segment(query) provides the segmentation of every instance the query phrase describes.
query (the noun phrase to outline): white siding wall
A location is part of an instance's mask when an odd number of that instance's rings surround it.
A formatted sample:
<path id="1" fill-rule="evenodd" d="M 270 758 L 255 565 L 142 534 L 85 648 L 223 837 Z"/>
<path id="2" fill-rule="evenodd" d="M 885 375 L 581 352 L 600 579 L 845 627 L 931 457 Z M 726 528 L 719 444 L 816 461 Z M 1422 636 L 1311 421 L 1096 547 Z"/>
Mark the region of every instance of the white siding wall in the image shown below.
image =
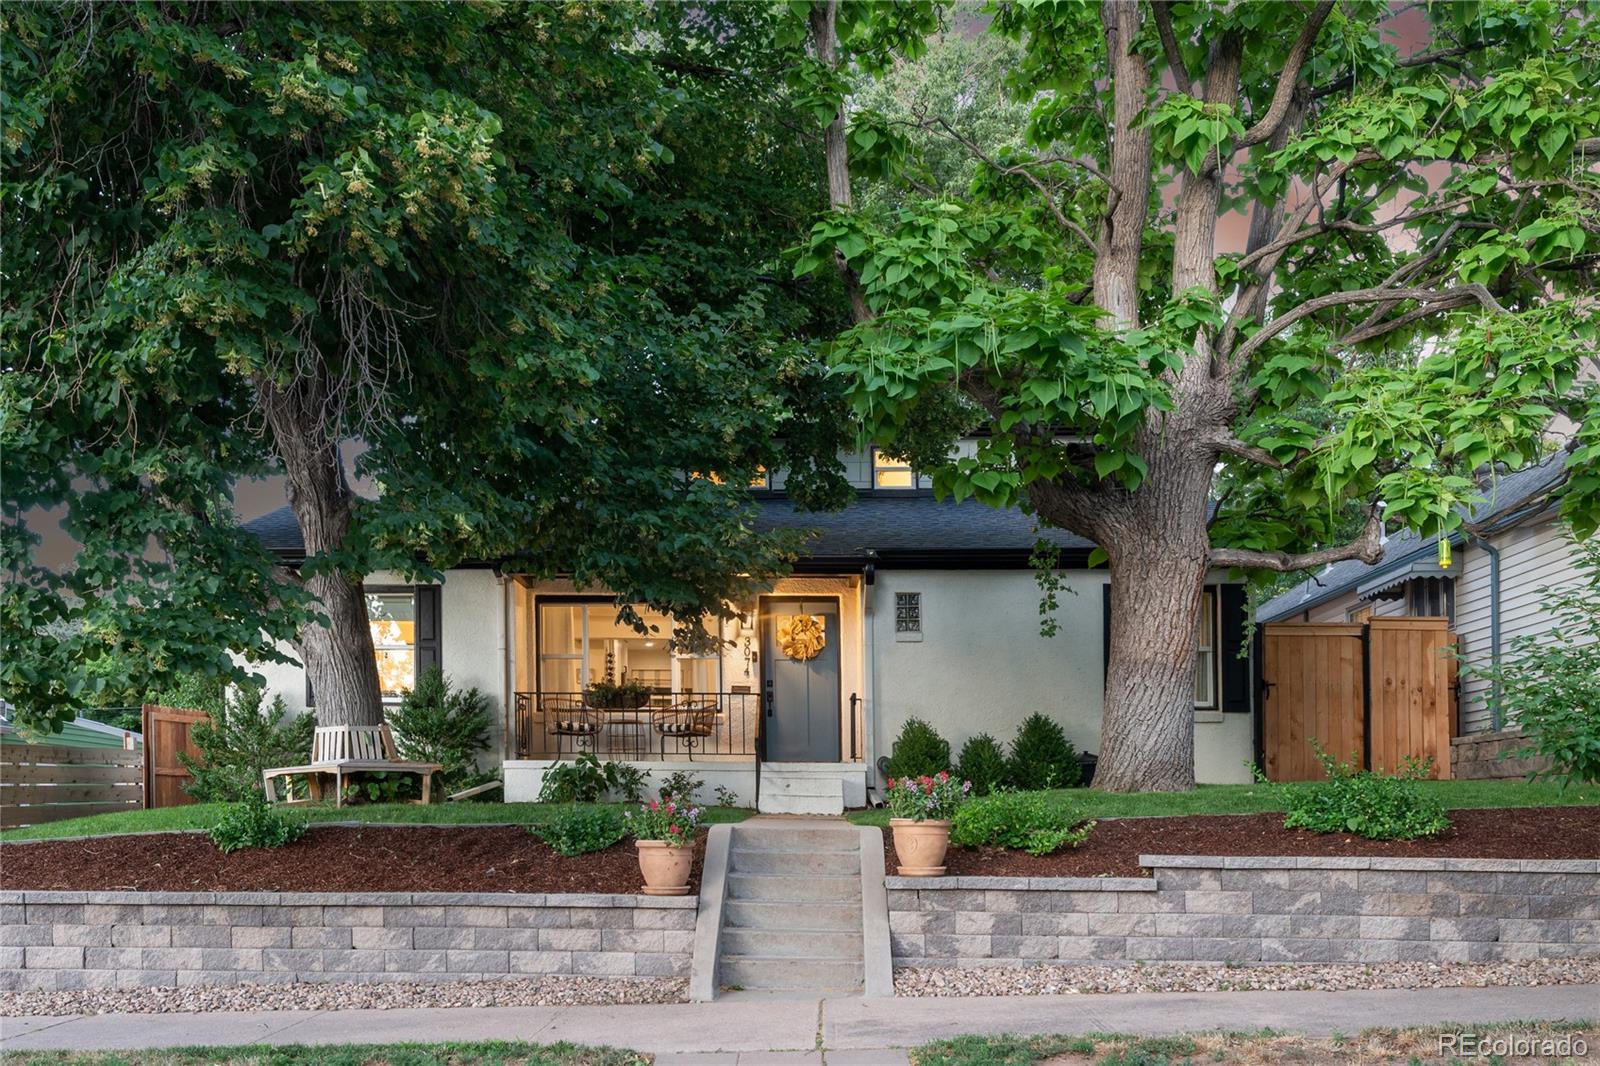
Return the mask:
<path id="1" fill-rule="evenodd" d="M 1099 751 L 1104 672 L 1102 572 L 1065 571 L 1059 611 L 1060 632 L 1053 639 L 1039 636 L 1038 587 L 1031 571 L 920 571 L 881 570 L 871 594 L 875 677 L 871 709 L 872 758 L 888 754 L 905 720 L 915 716 L 930 722 L 951 745 L 953 758 L 970 736 L 986 731 L 1007 746 L 1023 719 L 1038 710 L 1058 720 L 1078 750 Z M 1197 774 L 1206 783 L 1248 782 L 1247 761 L 1252 757 L 1251 714 L 1202 713 L 1195 726 Z M 895 640 L 894 592 L 922 592 L 923 640 L 917 643 Z"/>
<path id="2" fill-rule="evenodd" d="M 448 571 L 441 592 L 442 669 L 456 687 L 476 687 L 489 698 L 492 723 L 490 747 L 480 757 L 485 764 L 497 763 L 503 747 L 504 709 L 502 701 L 504 652 L 501 633 L 501 598 L 497 579 L 491 570 L 484 569 Z M 304 669 L 297 662 L 292 664 L 257 664 L 253 669 L 265 678 L 269 695 L 282 695 L 291 714 L 307 710 Z M 367 578 L 368 585 L 407 585 L 399 575 L 380 571 Z M 286 646 L 282 649 L 292 657 L 294 651 Z"/>
<path id="3" fill-rule="evenodd" d="M 1506 531 L 1489 539 L 1501 554 L 1500 581 L 1501 644 L 1503 652 L 1516 636 L 1544 633 L 1554 620 L 1542 604 L 1538 588 L 1577 582 L 1576 552 L 1566 526 L 1553 517 Z M 1491 658 L 1490 557 L 1482 548 L 1469 544 L 1462 552 L 1464 559 L 1456 595 L 1456 631 L 1468 662 L 1487 664 Z M 1490 729 L 1492 724 L 1490 709 L 1487 704 L 1488 683 L 1469 676 L 1463 679 L 1460 719 L 1462 733 Z"/>

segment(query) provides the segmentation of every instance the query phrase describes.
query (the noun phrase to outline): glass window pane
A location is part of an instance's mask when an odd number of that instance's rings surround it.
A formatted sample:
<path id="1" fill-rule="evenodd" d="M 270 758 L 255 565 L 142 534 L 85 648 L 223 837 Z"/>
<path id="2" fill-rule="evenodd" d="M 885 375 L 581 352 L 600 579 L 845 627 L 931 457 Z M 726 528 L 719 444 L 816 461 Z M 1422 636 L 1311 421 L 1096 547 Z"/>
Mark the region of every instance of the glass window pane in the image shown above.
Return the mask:
<path id="1" fill-rule="evenodd" d="M 366 593 L 370 632 L 374 647 L 381 697 L 394 700 L 414 688 L 416 671 L 414 650 L 416 637 L 414 594 L 407 592 Z"/>
<path id="2" fill-rule="evenodd" d="M 540 664 L 540 691 L 547 694 L 557 693 L 576 694 L 584 687 L 579 678 L 583 660 L 575 658 L 544 658 Z"/>
<path id="3" fill-rule="evenodd" d="M 380 685 L 380 695 L 385 698 L 397 698 L 412 690 L 415 682 L 415 658 L 414 651 L 382 648 L 375 651 Z"/>
<path id="4" fill-rule="evenodd" d="M 905 460 L 879 452 L 873 453 L 875 485 L 880 488 L 915 488 L 915 478 L 909 465 Z"/>
<path id="5" fill-rule="evenodd" d="M 541 604 L 540 609 L 539 641 L 541 654 L 582 654 L 582 606 L 570 604 Z"/>

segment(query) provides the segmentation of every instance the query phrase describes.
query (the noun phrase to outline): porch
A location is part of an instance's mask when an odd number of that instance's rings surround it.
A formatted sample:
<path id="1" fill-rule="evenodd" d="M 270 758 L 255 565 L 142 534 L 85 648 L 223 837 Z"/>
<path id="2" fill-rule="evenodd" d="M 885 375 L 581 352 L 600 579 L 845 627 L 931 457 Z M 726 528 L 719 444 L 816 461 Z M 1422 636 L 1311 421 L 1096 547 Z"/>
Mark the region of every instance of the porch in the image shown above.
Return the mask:
<path id="1" fill-rule="evenodd" d="M 730 604 L 730 617 L 712 622 L 703 650 L 685 650 L 674 640 L 674 618 L 635 604 L 643 630 L 620 619 L 614 598 L 560 581 L 512 582 L 505 776 L 507 799 L 535 799 L 549 765 L 585 753 L 636 766 L 650 776 L 653 790 L 668 774 L 682 769 L 705 781 L 699 798 L 710 803 L 720 785 L 746 805 L 766 807 L 774 795 L 831 797 L 850 806 L 865 805 L 868 764 L 864 600 L 860 574 L 787 578 L 746 603 Z"/>

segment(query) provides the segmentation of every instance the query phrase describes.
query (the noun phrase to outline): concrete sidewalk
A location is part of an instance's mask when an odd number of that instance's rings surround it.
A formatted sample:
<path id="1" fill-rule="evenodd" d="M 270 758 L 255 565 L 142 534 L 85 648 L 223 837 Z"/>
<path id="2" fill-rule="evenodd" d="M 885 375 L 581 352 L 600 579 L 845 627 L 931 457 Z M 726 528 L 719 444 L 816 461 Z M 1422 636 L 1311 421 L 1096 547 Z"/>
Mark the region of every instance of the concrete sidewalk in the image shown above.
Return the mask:
<path id="1" fill-rule="evenodd" d="M 1593 1019 L 1600 1015 L 1600 986 L 1577 986 L 1318 992 L 1245 992 L 890 999 L 766 999 L 745 994 L 713 1003 L 603 1007 L 419 1009 L 78 1016 L 65 1018 L 0 1018 L 0 1051 L 130 1049 L 184 1046 L 517 1040 L 615 1045 L 658 1055 L 658 1066 L 755 1066 L 807 1062 L 819 1066 L 904 1066 L 906 1047 L 958 1034 L 1119 1032 L 1144 1035 L 1269 1027 L 1318 1036 L 1373 1027 L 1543 1019 Z"/>

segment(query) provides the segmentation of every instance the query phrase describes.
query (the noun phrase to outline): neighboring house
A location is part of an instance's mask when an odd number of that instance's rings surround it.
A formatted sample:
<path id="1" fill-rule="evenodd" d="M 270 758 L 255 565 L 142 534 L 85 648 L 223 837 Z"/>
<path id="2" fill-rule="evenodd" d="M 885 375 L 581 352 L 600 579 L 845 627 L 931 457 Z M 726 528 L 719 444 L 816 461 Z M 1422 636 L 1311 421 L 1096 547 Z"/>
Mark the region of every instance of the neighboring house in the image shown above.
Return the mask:
<path id="1" fill-rule="evenodd" d="M 456 684 L 475 686 L 491 697 L 498 715 L 492 757 L 503 762 L 507 799 L 533 799 L 550 759 L 584 746 L 658 770 L 692 767 L 711 789 L 720 784 L 753 798 L 759 753 L 761 806 L 862 805 L 882 781 L 874 770 L 909 717 L 925 718 L 958 750 L 968 737 L 985 731 L 1008 744 L 1022 719 L 1037 711 L 1058 720 L 1081 752 L 1098 750 L 1109 615 L 1106 570 L 1087 568 L 1089 542 L 1057 530 L 1048 534 L 1061 551 L 1060 633 L 1051 639 L 1040 636 L 1039 591 L 1029 559 L 1039 534 L 1023 512 L 934 499 L 926 478 L 879 452 L 844 457 L 859 498 L 839 513 L 798 513 L 784 495 L 781 474 L 753 490 L 760 528 L 795 528 L 813 531 L 792 575 L 737 608 L 740 619 L 722 628 L 723 654 L 694 658 L 669 651 L 670 620 L 644 611 L 661 631 L 647 636 L 616 624 L 616 609 L 605 589 L 579 589 L 565 581 L 528 581 L 485 562 L 450 570 L 442 585 L 407 586 L 388 573 L 370 575 L 366 587 L 385 698 L 396 700 L 422 666 L 438 663 Z M 1244 643 L 1244 590 L 1220 576 L 1208 590 L 1195 671 L 1196 773 L 1203 782 L 1244 782 L 1256 750 L 1254 661 Z M 286 508 L 245 526 L 289 562 L 303 553 L 297 524 Z M 648 687 L 648 700 L 622 695 L 609 710 L 588 709 L 582 693 L 607 677 Z M 271 665 L 260 669 L 294 711 L 312 698 L 299 667 Z"/>
<path id="2" fill-rule="evenodd" d="M 1258 607 L 1257 622 L 1360 622 L 1372 617 L 1447 617 L 1465 665 L 1495 662 L 1516 636 L 1542 634 L 1554 621 L 1543 607 L 1539 590 L 1576 582 L 1576 548 L 1550 494 L 1563 481 L 1564 452 L 1536 466 L 1498 477 L 1483 487 L 1487 498 L 1466 516 L 1476 535 L 1458 531 L 1450 536 L 1450 566 L 1440 566 L 1439 540 L 1405 532 L 1387 539 L 1383 560 L 1371 566 L 1355 560 L 1332 564 L 1314 576 Z M 1498 762 L 1499 753 L 1522 746 L 1514 733 L 1506 735 L 1488 682 L 1462 669 L 1457 692 L 1458 738 L 1451 747 L 1456 776 L 1518 776 L 1525 768 L 1520 761 Z"/>
<path id="3" fill-rule="evenodd" d="M 136 750 L 142 748 L 143 740 L 141 733 L 124 730 L 92 719 L 80 716 L 66 723 L 58 733 L 39 733 L 17 727 L 12 723 L 11 706 L 0 700 L 0 743 L 31 743 L 62 747 L 97 747 Z"/>

